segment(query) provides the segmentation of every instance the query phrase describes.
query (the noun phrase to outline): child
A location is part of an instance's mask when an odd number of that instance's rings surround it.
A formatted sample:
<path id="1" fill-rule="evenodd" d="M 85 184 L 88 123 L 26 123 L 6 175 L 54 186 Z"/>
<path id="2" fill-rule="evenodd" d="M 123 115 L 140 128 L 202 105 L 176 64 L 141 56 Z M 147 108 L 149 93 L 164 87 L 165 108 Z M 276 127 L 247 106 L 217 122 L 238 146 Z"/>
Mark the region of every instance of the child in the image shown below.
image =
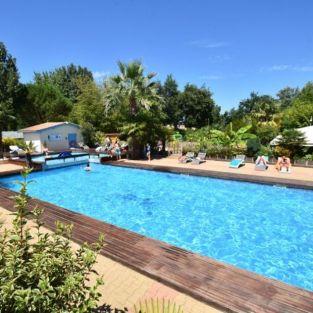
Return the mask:
<path id="1" fill-rule="evenodd" d="M 89 161 L 84 169 L 86 171 L 91 171 L 91 167 Z"/>
<path id="2" fill-rule="evenodd" d="M 147 143 L 146 148 L 146 155 L 148 159 L 148 161 L 151 161 L 151 147 L 149 143 Z"/>

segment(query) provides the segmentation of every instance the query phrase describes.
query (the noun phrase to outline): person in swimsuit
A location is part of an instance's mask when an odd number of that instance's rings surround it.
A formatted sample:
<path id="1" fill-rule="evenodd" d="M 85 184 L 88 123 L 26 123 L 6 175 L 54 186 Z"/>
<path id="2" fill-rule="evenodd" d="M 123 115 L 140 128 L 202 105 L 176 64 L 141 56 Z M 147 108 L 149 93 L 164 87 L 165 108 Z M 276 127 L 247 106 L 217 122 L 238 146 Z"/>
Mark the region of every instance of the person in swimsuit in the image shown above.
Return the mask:
<path id="1" fill-rule="evenodd" d="M 116 141 L 115 146 L 114 144 L 115 149 L 114 151 L 118 161 L 119 160 L 121 159 L 121 149 L 120 145 L 118 141 Z"/>
<path id="2" fill-rule="evenodd" d="M 89 172 L 90 170 L 91 172 L 91 167 L 89 162 L 88 162 L 85 168 L 84 169 L 84 170 Z"/>
<path id="3" fill-rule="evenodd" d="M 276 168 L 279 172 L 280 171 L 284 168 L 286 168 L 287 172 L 289 172 L 291 167 L 291 165 L 290 158 L 289 158 L 285 156 L 281 156 L 283 157 L 279 157 L 277 162 L 276 164 Z"/>

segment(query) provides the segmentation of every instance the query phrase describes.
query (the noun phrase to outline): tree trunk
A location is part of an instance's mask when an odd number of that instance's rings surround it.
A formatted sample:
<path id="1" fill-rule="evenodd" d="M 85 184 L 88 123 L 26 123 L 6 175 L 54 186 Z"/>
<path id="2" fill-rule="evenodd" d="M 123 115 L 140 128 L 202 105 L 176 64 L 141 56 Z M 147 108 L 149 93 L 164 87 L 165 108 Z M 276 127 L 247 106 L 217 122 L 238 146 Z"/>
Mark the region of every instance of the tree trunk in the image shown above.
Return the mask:
<path id="1" fill-rule="evenodd" d="M 142 157 L 143 151 L 143 146 L 137 138 L 132 137 L 129 149 L 130 148 L 129 152 L 131 160 L 132 159 L 140 159 Z"/>
<path id="2" fill-rule="evenodd" d="M 31 153 L 27 152 L 26 155 L 26 164 L 28 168 L 31 168 L 32 166 L 32 160 Z"/>
<path id="3" fill-rule="evenodd" d="M 137 114 L 137 105 L 136 98 L 131 96 L 129 102 L 130 100 L 130 113 L 133 117 L 134 116 Z"/>
<path id="4" fill-rule="evenodd" d="M 2 134 L 2 126 L 0 129 L 0 158 L 3 158 L 3 149 Z"/>

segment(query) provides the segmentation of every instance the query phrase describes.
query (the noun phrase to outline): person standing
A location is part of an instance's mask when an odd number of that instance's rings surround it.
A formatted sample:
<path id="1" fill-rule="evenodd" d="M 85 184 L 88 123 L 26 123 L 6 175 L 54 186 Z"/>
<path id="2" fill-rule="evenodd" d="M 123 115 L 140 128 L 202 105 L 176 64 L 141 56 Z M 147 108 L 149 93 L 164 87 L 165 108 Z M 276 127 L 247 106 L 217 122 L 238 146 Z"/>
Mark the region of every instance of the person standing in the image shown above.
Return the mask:
<path id="1" fill-rule="evenodd" d="M 149 143 L 147 143 L 146 146 L 146 156 L 149 162 L 150 160 L 151 162 L 151 147 Z"/>
<path id="2" fill-rule="evenodd" d="M 121 148 L 119 143 L 117 139 L 116 142 L 114 146 L 115 148 L 115 153 L 117 160 L 120 160 L 121 158 Z"/>

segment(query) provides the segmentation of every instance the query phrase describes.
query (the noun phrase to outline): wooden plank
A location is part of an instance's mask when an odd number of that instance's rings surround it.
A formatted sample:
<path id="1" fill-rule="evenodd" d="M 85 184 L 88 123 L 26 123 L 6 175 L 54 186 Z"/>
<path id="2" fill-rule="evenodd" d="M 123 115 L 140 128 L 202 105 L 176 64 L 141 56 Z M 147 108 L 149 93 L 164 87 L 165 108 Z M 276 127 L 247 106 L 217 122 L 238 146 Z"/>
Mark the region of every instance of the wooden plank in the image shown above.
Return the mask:
<path id="1" fill-rule="evenodd" d="M 115 226 L 54 205 L 40 200 L 33 199 L 29 202 L 31 208 L 38 205 L 44 208 L 43 220 L 47 228 L 54 230 L 56 220 L 74 225 L 73 240 L 79 243 L 96 241 L 100 232 L 104 233 L 106 245 L 101 254 L 125 265 L 208 304 L 234 312 L 262 312 L 313 313 L 313 292 L 302 289 L 240 269 L 168 244 L 157 240 L 151 239 Z M 0 187 L 0 206 L 14 212 L 14 202 L 12 198 L 17 193 Z"/>

